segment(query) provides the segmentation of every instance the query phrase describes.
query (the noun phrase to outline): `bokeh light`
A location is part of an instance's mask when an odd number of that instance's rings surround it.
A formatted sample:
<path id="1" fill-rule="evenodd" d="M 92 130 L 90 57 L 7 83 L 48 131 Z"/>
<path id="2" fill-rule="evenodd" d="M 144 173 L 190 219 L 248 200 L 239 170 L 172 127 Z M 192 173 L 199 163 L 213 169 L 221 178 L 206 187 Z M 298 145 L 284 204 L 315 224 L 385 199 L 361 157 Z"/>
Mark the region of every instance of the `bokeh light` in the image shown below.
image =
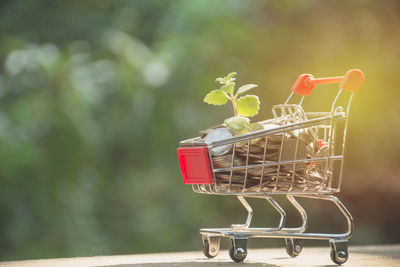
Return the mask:
<path id="1" fill-rule="evenodd" d="M 349 125 L 343 185 L 340 197 L 353 214 L 357 226 L 350 244 L 398 243 L 400 239 L 400 213 L 396 206 L 400 199 L 400 146 L 398 140 L 400 125 L 399 85 L 400 53 L 400 5 L 398 1 L 265 1 L 261 0 L 239 1 L 75 1 L 8 1 L 0 2 L 0 260 L 194 250 L 201 250 L 200 227 L 223 227 L 244 221 L 245 212 L 234 198 L 196 194 L 182 183 L 176 152 L 179 141 L 196 136 L 198 131 L 221 123 L 233 114 L 230 106 L 214 107 L 201 102 L 206 93 L 218 85 L 213 80 L 232 71 L 238 72 L 238 84 L 255 83 L 260 86 L 253 91 L 261 98 L 261 111 L 254 121 L 271 117 L 271 105 L 284 102 L 298 74 L 311 73 L 316 77 L 343 75 L 350 68 L 361 68 L 367 77 L 364 86 L 354 99 Z M 305 201 L 314 229 L 341 229 L 343 223 L 337 213 L 328 211 L 324 203 Z M 305 103 L 308 110 L 328 109 L 336 86 L 317 88 Z M 255 201 L 256 225 L 267 226 L 278 222 L 275 212 L 263 202 Z M 282 240 L 259 240 L 250 242 L 249 246 L 282 246 Z"/>

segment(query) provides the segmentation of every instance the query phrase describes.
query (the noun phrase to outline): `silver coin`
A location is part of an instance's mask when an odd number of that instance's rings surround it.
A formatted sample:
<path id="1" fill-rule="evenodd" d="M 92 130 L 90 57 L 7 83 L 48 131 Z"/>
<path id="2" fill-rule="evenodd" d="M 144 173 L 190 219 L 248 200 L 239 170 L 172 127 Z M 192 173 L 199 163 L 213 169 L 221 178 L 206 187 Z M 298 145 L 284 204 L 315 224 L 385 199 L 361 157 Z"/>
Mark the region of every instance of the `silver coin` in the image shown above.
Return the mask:
<path id="1" fill-rule="evenodd" d="M 209 145 L 210 144 L 214 142 L 221 141 L 232 137 L 232 135 L 227 128 L 217 128 L 208 133 L 204 140 L 205 143 Z M 229 145 L 224 145 L 212 148 L 210 150 L 211 155 L 215 156 L 219 156 L 227 154 L 232 148 L 232 144 L 227 144 Z"/>

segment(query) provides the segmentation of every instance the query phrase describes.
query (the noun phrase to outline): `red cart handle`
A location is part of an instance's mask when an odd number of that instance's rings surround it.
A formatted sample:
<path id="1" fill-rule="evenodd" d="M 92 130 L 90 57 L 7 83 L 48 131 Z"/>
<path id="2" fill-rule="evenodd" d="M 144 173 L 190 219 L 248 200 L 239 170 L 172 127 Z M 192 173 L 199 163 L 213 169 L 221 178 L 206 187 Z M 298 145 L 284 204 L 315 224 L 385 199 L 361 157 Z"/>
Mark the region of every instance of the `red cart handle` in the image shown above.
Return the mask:
<path id="1" fill-rule="evenodd" d="M 315 85 L 319 84 L 323 84 L 340 83 L 340 88 L 354 93 L 359 91 L 361 86 L 364 81 L 364 75 L 362 71 L 358 69 L 352 69 L 347 72 L 344 76 L 333 77 L 321 78 L 315 78 L 310 74 L 303 74 L 298 77 L 291 90 L 296 93 L 303 96 L 308 96 L 313 89 Z"/>

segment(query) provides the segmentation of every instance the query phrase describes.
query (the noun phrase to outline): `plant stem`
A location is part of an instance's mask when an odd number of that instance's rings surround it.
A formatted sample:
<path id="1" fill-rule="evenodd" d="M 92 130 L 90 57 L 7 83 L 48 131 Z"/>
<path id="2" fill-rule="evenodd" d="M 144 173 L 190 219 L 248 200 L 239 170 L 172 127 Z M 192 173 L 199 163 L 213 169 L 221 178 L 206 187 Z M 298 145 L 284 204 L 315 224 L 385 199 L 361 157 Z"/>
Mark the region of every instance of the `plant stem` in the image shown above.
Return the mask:
<path id="1" fill-rule="evenodd" d="M 230 99 L 232 103 L 234 112 L 234 116 L 237 117 L 238 115 L 236 104 L 236 99 L 234 95 L 232 94 L 230 94 Z"/>

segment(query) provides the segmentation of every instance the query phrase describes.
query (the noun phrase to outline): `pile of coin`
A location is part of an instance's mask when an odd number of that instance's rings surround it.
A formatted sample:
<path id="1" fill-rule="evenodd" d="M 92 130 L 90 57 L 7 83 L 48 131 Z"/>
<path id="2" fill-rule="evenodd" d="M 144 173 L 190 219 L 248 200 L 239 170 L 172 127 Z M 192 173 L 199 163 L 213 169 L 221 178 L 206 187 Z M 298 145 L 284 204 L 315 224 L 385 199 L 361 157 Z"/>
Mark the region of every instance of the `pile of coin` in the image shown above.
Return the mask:
<path id="1" fill-rule="evenodd" d="M 316 143 L 316 139 L 315 134 L 312 129 L 305 129 L 281 133 L 253 139 L 219 147 L 211 156 L 214 170 L 223 169 L 215 173 L 216 179 L 216 184 L 220 190 L 233 192 L 238 191 L 269 191 L 273 190 L 284 191 L 291 190 L 317 189 L 321 188 L 326 182 L 326 178 L 317 170 L 312 162 L 304 163 L 280 163 L 285 161 L 296 160 L 309 159 L 318 153 L 319 147 Z M 203 138 L 207 138 L 207 135 L 214 136 L 221 136 L 212 132 L 216 131 L 224 133 L 228 130 L 221 125 L 201 132 Z M 212 138 L 208 138 L 208 143 L 212 143 Z"/>

